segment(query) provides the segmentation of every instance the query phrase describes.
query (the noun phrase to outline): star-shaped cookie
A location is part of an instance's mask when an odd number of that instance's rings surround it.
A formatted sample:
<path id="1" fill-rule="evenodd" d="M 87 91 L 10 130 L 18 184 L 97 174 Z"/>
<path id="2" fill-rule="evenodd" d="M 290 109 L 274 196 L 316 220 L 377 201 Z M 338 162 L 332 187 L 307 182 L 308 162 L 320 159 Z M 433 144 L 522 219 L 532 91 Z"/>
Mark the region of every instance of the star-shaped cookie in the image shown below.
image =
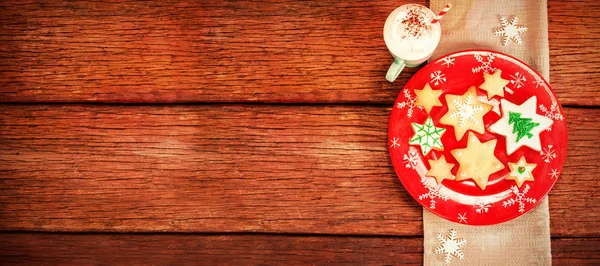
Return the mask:
<path id="1" fill-rule="evenodd" d="M 478 87 L 486 91 L 487 90 L 488 100 L 491 100 L 495 95 L 499 95 L 500 97 L 504 97 L 504 87 L 511 81 L 501 78 L 501 70 L 496 70 L 493 74 L 489 74 L 485 71 L 484 73 L 485 82 Z"/>
<path id="2" fill-rule="evenodd" d="M 422 90 L 417 90 L 415 89 L 414 91 L 416 95 L 417 99 L 415 103 L 415 106 L 420 106 L 424 107 L 427 112 L 428 114 L 434 106 L 442 106 L 442 104 L 439 99 L 440 94 L 441 96 L 442 90 L 434 90 L 433 91 L 428 82 Z"/>
<path id="3" fill-rule="evenodd" d="M 489 104 L 481 102 L 477 99 L 476 88 L 471 86 L 466 93 L 462 95 L 445 95 L 446 100 L 448 107 L 448 112 L 439 120 L 440 124 L 454 126 L 455 136 L 457 140 L 461 140 L 468 129 L 482 134 L 485 132 L 483 116 L 491 110 L 492 110 L 493 106 Z"/>
<path id="4" fill-rule="evenodd" d="M 412 123 L 411 125 L 415 133 L 409 141 L 410 144 L 416 144 L 420 146 L 422 151 L 423 155 L 426 155 L 433 149 L 443 150 L 443 145 L 441 141 L 441 137 L 446 129 L 444 128 L 438 128 L 434 125 L 431 117 L 428 117 L 424 124 Z"/>
<path id="5" fill-rule="evenodd" d="M 524 156 L 522 156 L 517 163 L 508 163 L 509 167 L 511 171 L 505 179 L 508 180 L 513 180 L 516 182 L 518 187 L 521 187 L 524 181 L 534 181 L 534 178 L 532 174 L 533 168 L 534 170 L 537 164 L 530 164 L 526 161 Z"/>
<path id="6" fill-rule="evenodd" d="M 502 118 L 489 127 L 489 131 L 502 135 L 506 137 L 506 146 L 507 154 L 510 155 L 523 145 L 537 151 L 541 151 L 540 133 L 551 126 L 554 120 L 537 114 L 536 110 L 537 106 L 537 96 L 533 96 L 520 105 L 514 104 L 504 99 L 501 99 Z"/>
<path id="7" fill-rule="evenodd" d="M 451 154 L 455 157 L 459 164 L 459 168 L 456 177 L 456 181 L 471 179 L 483 190 L 485 190 L 490 175 L 505 168 L 501 161 L 496 158 L 494 154 L 494 150 L 497 142 L 496 138 L 482 144 L 473 132 L 469 132 L 467 144 L 467 148 L 451 150 Z"/>
<path id="8" fill-rule="evenodd" d="M 426 174 L 425 175 L 425 176 L 434 177 L 436 180 L 439 185 L 444 179 L 454 180 L 455 179 L 454 175 L 451 174 L 451 170 L 454 166 L 455 164 L 448 163 L 445 159 L 443 154 L 438 160 L 428 160 L 429 164 L 430 164 L 430 168 Z"/>

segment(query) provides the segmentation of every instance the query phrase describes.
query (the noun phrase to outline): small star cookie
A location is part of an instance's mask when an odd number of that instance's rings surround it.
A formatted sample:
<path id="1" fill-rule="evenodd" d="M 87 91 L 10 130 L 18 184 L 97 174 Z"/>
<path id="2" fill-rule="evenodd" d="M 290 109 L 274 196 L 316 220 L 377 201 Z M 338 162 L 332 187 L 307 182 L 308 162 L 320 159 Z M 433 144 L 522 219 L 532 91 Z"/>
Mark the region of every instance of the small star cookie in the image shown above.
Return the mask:
<path id="1" fill-rule="evenodd" d="M 456 177 L 457 181 L 472 179 L 483 190 L 485 190 L 490 175 L 505 168 L 501 161 L 496 158 L 494 154 L 494 151 L 497 141 L 496 139 L 481 143 L 474 133 L 469 132 L 467 146 L 466 148 L 452 150 L 451 153 L 456 159 L 460 165 Z"/>
<path id="2" fill-rule="evenodd" d="M 448 163 L 445 159 L 443 154 L 438 160 L 428 160 L 429 164 L 430 164 L 430 168 L 426 174 L 425 175 L 425 176 L 434 177 L 436 180 L 439 185 L 444 179 L 454 180 L 455 179 L 454 175 L 451 174 L 451 170 L 454 166 L 455 164 Z"/>
<path id="3" fill-rule="evenodd" d="M 441 137 L 446 129 L 444 128 L 438 128 L 434 125 L 431 117 L 428 117 L 424 124 L 411 123 L 411 125 L 415 133 L 409 141 L 410 144 L 416 144 L 420 146 L 422 151 L 423 155 L 426 155 L 433 149 L 443 150 L 443 145 L 441 141 Z"/>
<path id="4" fill-rule="evenodd" d="M 507 154 L 510 155 L 522 146 L 526 146 L 536 151 L 541 151 L 541 144 L 539 135 L 553 124 L 553 120 L 544 116 L 536 114 L 537 100 L 536 96 L 532 96 L 519 106 L 501 98 L 502 118 L 489 127 L 489 131 L 495 133 L 502 135 L 506 137 L 506 146 Z"/>
<path id="5" fill-rule="evenodd" d="M 501 78 L 501 70 L 496 70 L 493 74 L 489 74 L 486 72 L 484 72 L 484 76 L 485 82 L 478 87 L 486 91 L 488 96 L 488 100 L 490 100 L 496 95 L 501 96 L 499 97 L 504 97 L 504 87 L 511 81 Z"/>
<path id="6" fill-rule="evenodd" d="M 428 82 L 422 90 L 417 90 L 415 89 L 414 91 L 417 97 L 417 99 L 415 103 L 415 106 L 420 106 L 424 107 L 428 114 L 431 110 L 434 106 L 442 106 L 442 104 L 439 99 L 440 94 L 441 96 L 442 90 L 432 90 L 429 83 Z"/>
<path id="7" fill-rule="evenodd" d="M 452 126 L 454 127 L 455 135 L 457 140 L 461 140 L 468 129 L 481 134 L 485 133 L 483 118 L 485 114 L 492 110 L 493 106 L 489 104 L 481 102 L 477 99 L 476 88 L 471 86 L 466 93 L 462 95 L 445 95 L 446 101 L 448 105 L 448 112 L 439 120 L 440 124 Z"/>
<path id="8" fill-rule="evenodd" d="M 524 156 L 522 156 L 517 163 L 508 163 L 509 167 L 511 171 L 505 179 L 508 180 L 513 180 L 516 182 L 518 187 L 521 187 L 524 181 L 534 181 L 534 178 L 532 174 L 533 168 L 534 170 L 537 164 L 530 164 L 526 161 Z"/>

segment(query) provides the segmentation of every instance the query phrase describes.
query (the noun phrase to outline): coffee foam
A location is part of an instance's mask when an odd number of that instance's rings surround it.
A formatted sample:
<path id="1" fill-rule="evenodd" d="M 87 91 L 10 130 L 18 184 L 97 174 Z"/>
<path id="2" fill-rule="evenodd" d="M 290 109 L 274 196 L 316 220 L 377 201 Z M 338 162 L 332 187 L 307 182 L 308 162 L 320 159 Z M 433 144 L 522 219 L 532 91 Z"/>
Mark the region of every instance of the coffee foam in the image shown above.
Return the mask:
<path id="1" fill-rule="evenodd" d="M 403 5 L 390 14 L 386 22 L 384 29 L 384 38 L 387 46 L 394 55 L 407 60 L 421 60 L 430 56 L 437 46 L 440 38 L 441 29 L 438 23 L 431 25 L 428 22 L 436 16 L 432 11 L 422 6 L 421 5 Z"/>

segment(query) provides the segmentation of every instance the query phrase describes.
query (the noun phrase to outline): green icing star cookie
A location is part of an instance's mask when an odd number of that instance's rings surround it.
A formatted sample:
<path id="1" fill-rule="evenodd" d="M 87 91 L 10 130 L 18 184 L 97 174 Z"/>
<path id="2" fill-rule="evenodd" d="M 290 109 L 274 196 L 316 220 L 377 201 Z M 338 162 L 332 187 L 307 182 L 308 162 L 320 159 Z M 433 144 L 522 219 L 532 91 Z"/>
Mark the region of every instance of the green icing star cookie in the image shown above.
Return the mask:
<path id="1" fill-rule="evenodd" d="M 420 145 L 423 155 L 426 155 L 433 149 L 443 150 L 443 145 L 441 141 L 441 137 L 445 131 L 445 128 L 439 128 L 435 127 L 432 121 L 432 117 L 428 117 L 424 124 L 412 123 L 411 125 L 415 133 L 408 143 L 413 144 Z"/>

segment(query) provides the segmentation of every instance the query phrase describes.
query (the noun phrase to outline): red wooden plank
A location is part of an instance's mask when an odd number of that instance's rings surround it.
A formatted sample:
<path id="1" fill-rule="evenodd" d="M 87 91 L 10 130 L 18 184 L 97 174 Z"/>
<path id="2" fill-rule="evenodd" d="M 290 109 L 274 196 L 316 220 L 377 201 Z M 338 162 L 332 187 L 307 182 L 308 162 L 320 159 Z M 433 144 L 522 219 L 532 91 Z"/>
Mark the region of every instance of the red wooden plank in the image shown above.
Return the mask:
<path id="1" fill-rule="evenodd" d="M 289 106 L 251 105 L 229 106 L 122 106 L 0 105 L 0 230 L 84 231 L 102 231 L 239 232 L 417 235 L 422 234 L 422 209 L 405 191 L 393 172 L 387 150 L 387 126 L 390 109 L 373 106 Z M 550 210 L 553 236 L 599 236 L 598 215 L 600 208 L 598 178 L 600 155 L 596 150 L 600 126 L 600 109 L 566 109 L 570 137 L 567 161 L 557 184 L 550 194 Z"/>
<path id="2" fill-rule="evenodd" d="M 383 42 L 382 28 L 387 15 L 404 1 L 142 1 L 126 0 L 107 2 L 73 1 L 26 1 L 0 2 L 0 102 L 290 102 L 311 102 L 393 103 L 401 87 L 415 70 L 407 70 L 394 85 L 385 81 L 384 75 L 392 59 Z M 591 1 L 556 1 L 549 2 L 551 62 L 551 80 L 562 103 L 568 105 L 600 105 L 600 91 L 594 88 L 594 80 L 600 80 L 600 44 L 598 38 L 600 3 Z"/>
<path id="3" fill-rule="evenodd" d="M 5 265 L 136 265 L 320 265 L 391 265 L 422 264 L 423 252 L 423 238 L 319 236 L 251 235 L 230 235 L 116 234 L 68 234 L 2 233 L 0 237 L 0 264 Z M 598 265 L 600 261 L 600 238 L 553 238 L 552 244 L 553 265 Z"/>

